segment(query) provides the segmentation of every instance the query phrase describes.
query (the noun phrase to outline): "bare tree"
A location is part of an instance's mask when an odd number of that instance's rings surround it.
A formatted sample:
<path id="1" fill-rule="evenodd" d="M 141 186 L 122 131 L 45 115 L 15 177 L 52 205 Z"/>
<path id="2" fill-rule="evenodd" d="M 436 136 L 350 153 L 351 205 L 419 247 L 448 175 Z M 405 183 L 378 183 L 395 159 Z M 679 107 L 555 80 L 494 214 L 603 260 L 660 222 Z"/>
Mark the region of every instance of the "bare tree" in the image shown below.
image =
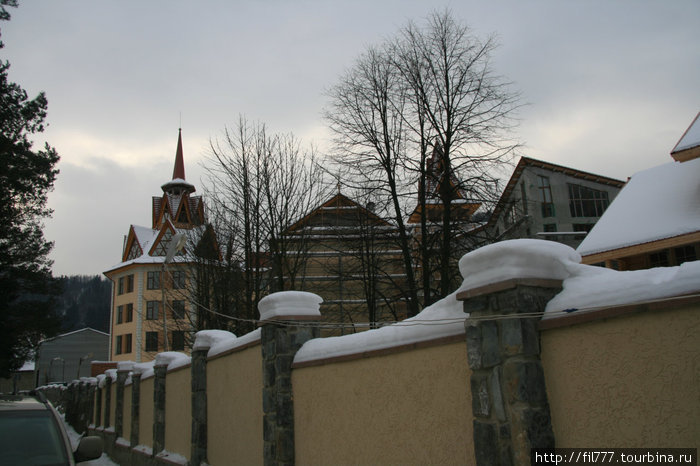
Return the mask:
<path id="1" fill-rule="evenodd" d="M 510 131 L 514 126 L 518 95 L 510 91 L 510 85 L 492 72 L 489 59 L 496 44 L 492 38 L 482 41 L 472 35 L 468 27 L 457 24 L 448 12 L 431 14 L 424 28 L 409 22 L 394 40 L 367 51 L 330 91 L 331 103 L 326 115 L 335 137 L 336 154 L 334 160 L 351 171 L 353 185 L 381 183 L 382 189 L 393 203 L 393 217 L 399 231 L 410 292 L 408 299 L 416 304 L 418 295 L 415 269 L 420 270 L 424 303 L 432 301 L 433 283 L 438 276 L 437 296 L 445 296 L 453 288 L 459 258 L 456 238 L 464 235 L 463 226 L 468 220 L 464 204 L 493 200 L 499 165 L 508 164 L 518 145 L 510 140 Z M 419 219 L 411 232 L 404 219 L 410 205 L 416 206 L 413 212 Z M 417 244 L 418 256 L 413 255 Z"/>
<path id="2" fill-rule="evenodd" d="M 406 298 L 409 315 L 415 315 L 418 311 L 418 296 L 413 264 L 411 241 L 404 220 L 405 213 L 401 198 L 406 185 L 401 168 L 405 142 L 404 113 L 406 104 L 406 96 L 400 78 L 385 49 L 372 48 L 357 60 L 354 67 L 343 76 L 338 84 L 330 90 L 331 104 L 325 115 L 335 136 L 336 153 L 332 159 L 351 175 L 343 181 L 356 190 L 366 186 L 376 186 L 375 195 L 386 197 L 391 208 L 392 218 L 397 227 L 407 281 Z"/>
<path id="3" fill-rule="evenodd" d="M 516 124 L 514 113 L 518 106 L 518 94 L 513 92 L 510 84 L 494 74 L 491 68 L 490 57 L 496 46 L 494 38 L 490 37 L 483 41 L 472 34 L 468 27 L 456 23 L 448 12 L 430 14 L 426 28 L 420 28 L 411 23 L 404 28 L 396 45 L 396 64 L 405 80 L 416 103 L 416 113 L 410 117 L 413 122 L 417 121 L 422 143 L 424 130 L 419 126 L 427 121 L 438 157 L 438 170 L 432 172 L 439 200 L 442 207 L 440 259 L 440 291 L 443 296 L 449 293 L 456 259 L 452 246 L 454 234 L 452 203 L 463 197 L 492 199 L 493 187 L 498 179 L 493 167 L 509 163 L 518 144 L 512 141 L 510 132 Z M 425 155 L 421 152 L 421 163 Z"/>
<path id="4" fill-rule="evenodd" d="M 222 312 L 241 319 L 235 328 L 248 329 L 252 321 L 258 318 L 257 304 L 262 297 L 272 290 L 296 288 L 299 274 L 303 272 L 304 252 L 308 246 L 304 237 L 296 237 L 293 249 L 282 232 L 294 222 L 305 216 L 323 194 L 322 171 L 316 162 L 314 150 L 305 150 L 292 134 L 269 135 L 264 124 L 248 122 L 242 115 L 235 129 L 225 129 L 223 139 L 211 141 L 209 157 L 204 166 L 208 178 L 206 182 L 210 215 L 219 246 L 219 260 L 203 263 L 199 274 L 205 276 L 212 273 L 216 275 L 205 284 L 197 283 L 201 290 L 209 290 L 217 308 L 236 307 L 234 311 Z"/>
<path id="5" fill-rule="evenodd" d="M 263 180 L 262 187 L 265 197 L 265 208 L 262 212 L 269 238 L 269 247 L 272 276 L 271 288 L 275 291 L 281 291 L 287 289 L 297 289 L 299 275 L 303 273 L 308 251 L 311 245 L 307 235 L 297 233 L 292 237 L 286 233 L 289 227 L 307 215 L 323 197 L 326 189 L 323 182 L 323 171 L 316 159 L 316 155 L 313 149 L 306 151 L 301 148 L 300 143 L 292 134 L 275 135 L 267 144 L 267 154 L 263 161 Z"/>

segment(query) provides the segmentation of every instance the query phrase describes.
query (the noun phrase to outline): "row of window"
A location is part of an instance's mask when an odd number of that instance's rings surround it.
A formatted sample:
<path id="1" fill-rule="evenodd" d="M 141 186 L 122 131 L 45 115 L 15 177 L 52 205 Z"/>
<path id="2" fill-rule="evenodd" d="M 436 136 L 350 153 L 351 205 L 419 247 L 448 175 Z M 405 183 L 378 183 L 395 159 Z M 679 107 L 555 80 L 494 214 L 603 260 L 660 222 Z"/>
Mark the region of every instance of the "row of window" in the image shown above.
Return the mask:
<path id="1" fill-rule="evenodd" d="M 675 248 L 663 250 L 649 255 L 649 259 L 650 267 L 666 267 L 676 265 L 680 265 L 685 262 L 693 261 L 697 260 L 697 256 L 695 248 L 693 245 L 688 245 Z"/>
<path id="2" fill-rule="evenodd" d="M 133 303 L 127 303 L 129 304 L 117 306 L 116 317 L 116 324 L 128 323 L 133 321 Z M 158 320 L 162 302 L 154 300 L 146 302 L 146 320 Z M 185 300 L 173 300 L 170 304 L 173 319 L 183 319 L 185 316 Z"/>
<path id="3" fill-rule="evenodd" d="M 115 346 L 114 351 L 115 355 L 128 354 L 133 352 L 133 334 L 124 334 L 122 335 L 117 335 L 115 341 Z M 177 330 L 169 332 L 170 340 L 170 349 L 174 351 L 183 351 L 185 348 L 185 332 Z M 159 351 L 159 347 L 160 333 L 156 331 L 146 332 L 145 345 L 145 352 L 154 352 Z"/>
<path id="4" fill-rule="evenodd" d="M 569 205 L 571 217 L 600 217 L 607 208 L 609 204 L 609 197 L 606 191 L 599 190 L 576 184 L 567 183 L 569 194 Z M 556 216 L 555 205 L 553 201 L 550 182 L 548 177 L 538 175 L 537 178 L 542 217 L 545 218 Z"/>
<path id="5" fill-rule="evenodd" d="M 134 291 L 134 275 L 132 274 L 118 278 L 117 291 L 118 295 L 121 295 L 125 293 L 130 293 Z M 172 289 L 184 289 L 186 285 L 186 271 L 173 271 L 168 274 L 171 275 L 172 285 Z M 161 288 L 161 271 L 152 271 L 147 273 L 147 290 L 157 290 Z"/>
<path id="6" fill-rule="evenodd" d="M 133 320 L 133 303 L 129 303 L 125 305 L 121 305 L 117 306 L 117 324 L 132 322 Z"/>
<path id="7" fill-rule="evenodd" d="M 580 224 L 574 223 L 576 224 L 572 224 L 573 232 L 580 232 L 585 233 L 589 232 L 595 224 L 587 223 Z M 556 223 L 548 223 L 543 225 L 543 232 L 556 232 L 558 231 Z"/>
<path id="8" fill-rule="evenodd" d="M 147 301 L 146 306 L 146 320 L 157 320 L 159 317 L 160 309 L 161 305 L 161 301 Z M 185 300 L 174 300 L 171 303 L 172 318 L 177 319 L 183 319 L 185 316 Z"/>

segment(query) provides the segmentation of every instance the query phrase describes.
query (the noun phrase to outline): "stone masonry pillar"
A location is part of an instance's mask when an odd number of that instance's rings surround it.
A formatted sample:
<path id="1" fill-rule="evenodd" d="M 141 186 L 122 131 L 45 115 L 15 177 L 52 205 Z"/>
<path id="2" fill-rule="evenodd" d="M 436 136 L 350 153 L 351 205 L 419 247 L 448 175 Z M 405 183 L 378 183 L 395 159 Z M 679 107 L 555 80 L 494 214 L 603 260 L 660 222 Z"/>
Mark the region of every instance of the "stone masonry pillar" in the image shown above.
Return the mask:
<path id="1" fill-rule="evenodd" d="M 468 358 L 468 363 L 472 373 L 470 382 L 472 399 L 474 448 L 477 465 L 529 465 L 531 448 L 553 448 L 555 444 L 541 360 L 538 324 L 547 303 L 561 290 L 567 261 L 575 261 L 577 255 L 574 250 L 558 243 L 534 240 L 515 240 L 486 247 L 464 256 L 460 262 L 461 273 L 466 279 L 457 298 L 463 301 L 464 311 L 470 315 L 465 324 Z"/>
<path id="2" fill-rule="evenodd" d="M 141 372 L 134 372 L 132 375 L 132 390 L 131 413 L 130 443 L 132 447 L 139 445 L 139 427 L 140 405 L 140 392 Z"/>
<path id="3" fill-rule="evenodd" d="M 117 365 L 117 370 L 115 410 L 115 433 L 117 438 L 121 437 L 123 432 L 124 404 L 124 388 L 127 377 L 133 366 L 133 362 L 119 362 Z"/>
<path id="4" fill-rule="evenodd" d="M 154 369 L 154 394 L 153 429 L 153 454 L 156 455 L 165 449 L 165 412 L 166 382 L 167 364 L 161 366 L 156 362 Z"/>
<path id="5" fill-rule="evenodd" d="M 99 385 L 98 381 L 95 388 L 95 418 L 94 423 L 96 427 L 102 425 L 102 412 L 103 389 Z M 105 376 L 100 376 L 103 377 Z M 98 380 L 99 381 L 99 377 Z"/>
<path id="6" fill-rule="evenodd" d="M 263 361 L 263 419 L 264 465 L 291 465 L 295 463 L 294 440 L 294 419 L 291 377 L 291 368 L 295 354 L 305 342 L 319 335 L 318 327 L 302 325 L 304 321 L 320 320 L 319 306 L 322 300 L 319 296 L 306 292 L 288 291 L 271 294 L 262 299 L 258 306 L 261 316 L 261 341 Z"/>
<path id="7" fill-rule="evenodd" d="M 191 402 L 192 418 L 191 439 L 190 462 L 193 466 L 198 466 L 202 463 L 207 463 L 207 439 L 207 371 L 206 373 L 208 347 L 197 346 L 197 341 L 191 354 L 192 359 L 191 366 Z"/>
<path id="8" fill-rule="evenodd" d="M 105 428 L 109 427 L 111 423 L 111 397 L 111 391 L 112 379 L 110 375 L 107 375 L 105 379 L 104 392 L 104 422 L 103 424 Z"/>

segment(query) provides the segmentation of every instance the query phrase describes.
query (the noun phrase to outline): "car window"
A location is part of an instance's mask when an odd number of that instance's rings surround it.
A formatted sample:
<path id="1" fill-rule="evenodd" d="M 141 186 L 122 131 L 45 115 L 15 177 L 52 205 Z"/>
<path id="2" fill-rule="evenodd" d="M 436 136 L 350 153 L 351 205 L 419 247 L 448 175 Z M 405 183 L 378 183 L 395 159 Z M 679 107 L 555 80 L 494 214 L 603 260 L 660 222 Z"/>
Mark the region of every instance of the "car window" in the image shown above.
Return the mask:
<path id="1" fill-rule="evenodd" d="M 0 465 L 31 465 L 44 466 L 69 464 L 65 445 L 56 421 L 49 411 L 16 411 L 0 412 Z"/>

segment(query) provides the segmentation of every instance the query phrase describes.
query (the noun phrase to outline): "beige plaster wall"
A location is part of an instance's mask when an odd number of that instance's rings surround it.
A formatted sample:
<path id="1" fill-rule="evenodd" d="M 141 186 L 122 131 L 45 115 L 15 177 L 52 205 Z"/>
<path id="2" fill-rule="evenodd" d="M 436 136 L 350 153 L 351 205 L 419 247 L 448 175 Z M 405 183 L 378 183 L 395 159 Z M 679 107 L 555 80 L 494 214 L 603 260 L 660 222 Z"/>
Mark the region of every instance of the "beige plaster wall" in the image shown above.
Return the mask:
<path id="1" fill-rule="evenodd" d="M 166 382 L 165 421 L 165 449 L 170 452 L 177 453 L 186 457 L 190 457 L 191 443 L 191 372 L 190 365 L 167 373 Z"/>
<path id="2" fill-rule="evenodd" d="M 697 447 L 700 443 L 700 308 L 685 307 L 680 309 L 641 313 L 542 332 L 542 358 L 557 447 Z"/>
<path id="3" fill-rule="evenodd" d="M 244 350 L 210 360 L 207 364 L 208 418 L 208 460 L 211 465 L 239 464 L 251 465 L 263 464 L 262 409 L 262 358 L 260 345 L 256 345 Z"/>
<path id="4" fill-rule="evenodd" d="M 131 423 L 132 415 L 131 417 L 132 401 L 132 385 L 125 385 L 124 390 L 123 416 L 122 433 L 122 438 L 129 440 L 131 431 Z"/>
<path id="5" fill-rule="evenodd" d="M 470 372 L 468 367 L 465 343 L 460 342 L 393 354 L 319 366 L 295 369 L 293 375 L 295 422 L 295 448 L 297 464 L 328 464 L 339 465 L 362 464 L 402 465 L 419 464 L 474 464 L 471 401 L 469 382 Z"/>
<path id="6" fill-rule="evenodd" d="M 145 379 L 141 380 L 140 384 L 139 421 L 139 444 L 153 448 L 153 430 L 154 386 L 154 377 L 150 377 Z"/>

